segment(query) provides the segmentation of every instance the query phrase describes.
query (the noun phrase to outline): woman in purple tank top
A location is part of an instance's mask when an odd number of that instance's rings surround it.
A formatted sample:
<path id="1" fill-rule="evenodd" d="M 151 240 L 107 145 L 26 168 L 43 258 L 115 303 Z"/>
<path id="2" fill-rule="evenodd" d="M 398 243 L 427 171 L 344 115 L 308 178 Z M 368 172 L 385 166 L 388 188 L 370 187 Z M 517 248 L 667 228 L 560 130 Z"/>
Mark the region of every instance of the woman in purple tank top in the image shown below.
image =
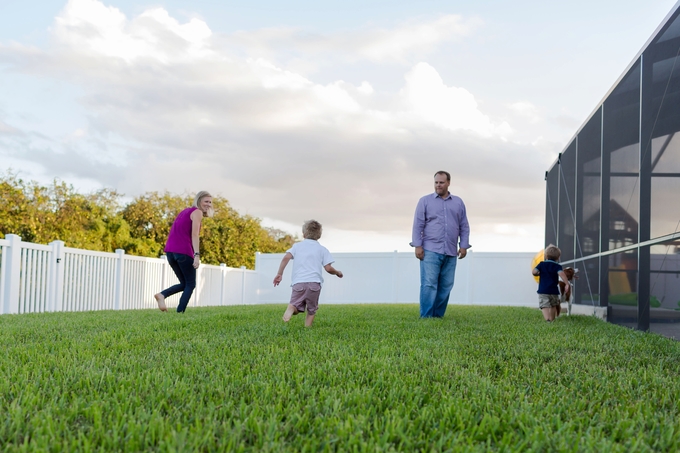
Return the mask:
<path id="1" fill-rule="evenodd" d="M 182 293 L 177 309 L 177 313 L 184 313 L 196 285 L 196 270 L 200 265 L 199 235 L 202 217 L 212 217 L 213 213 L 212 202 L 212 197 L 207 191 L 201 191 L 196 195 L 193 205 L 180 212 L 171 227 L 165 248 L 168 263 L 171 267 L 178 279 L 179 283 L 158 293 L 154 296 L 161 311 L 167 312 L 167 307 L 164 299 L 181 291 Z"/>

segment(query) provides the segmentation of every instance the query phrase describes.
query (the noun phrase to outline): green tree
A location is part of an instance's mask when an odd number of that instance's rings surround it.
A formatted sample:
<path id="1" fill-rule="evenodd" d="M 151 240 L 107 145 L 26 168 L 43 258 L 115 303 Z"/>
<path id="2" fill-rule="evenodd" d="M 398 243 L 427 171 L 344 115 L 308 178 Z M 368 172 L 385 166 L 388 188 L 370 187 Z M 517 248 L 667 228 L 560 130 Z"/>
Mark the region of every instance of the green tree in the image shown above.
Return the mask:
<path id="1" fill-rule="evenodd" d="M 79 193 L 71 186 L 57 180 L 48 186 L 43 186 L 33 181 L 29 182 L 23 180 L 11 173 L 0 177 L 0 233 L 2 237 L 11 233 L 21 236 L 23 241 L 46 244 L 54 240 L 63 240 L 67 246 L 93 250 L 110 251 L 127 246 L 131 240 L 128 226 L 118 212 L 120 195 L 114 191 L 105 189 L 84 195 Z"/>
<path id="2" fill-rule="evenodd" d="M 160 256 L 163 252 L 164 246 L 172 224 L 177 215 L 185 208 L 191 205 L 193 197 L 173 195 L 167 192 L 162 193 L 156 192 L 147 193 L 136 198 L 122 209 L 122 217 L 130 227 L 130 235 L 136 242 L 126 249 L 127 253 L 156 257 Z"/>
<path id="3" fill-rule="evenodd" d="M 72 186 L 57 180 L 47 186 L 23 180 L 11 173 L 0 177 L 0 237 L 13 233 L 21 236 L 23 241 L 47 244 L 54 240 L 62 240 L 69 247 L 112 252 L 119 247 L 131 255 L 157 257 L 162 254 L 171 226 L 179 212 L 192 204 L 194 196 L 154 192 L 143 194 L 124 206 L 120 204 L 121 194 L 113 190 L 104 189 L 87 194 L 80 194 Z M 240 214 L 230 206 L 228 200 L 216 195 L 212 200 L 216 215 L 212 218 L 206 218 L 202 224 L 201 239 L 201 259 L 206 264 L 225 263 L 229 266 L 254 268 L 256 252 L 277 253 L 287 250 L 298 239 L 280 230 L 262 227 L 260 219 Z"/>
<path id="4" fill-rule="evenodd" d="M 31 203 L 28 194 L 26 193 L 24 181 L 18 178 L 13 173 L 9 173 L 0 179 L 0 233 L 3 237 L 7 234 L 13 233 L 21 235 L 24 229 L 25 219 L 30 216 Z"/>

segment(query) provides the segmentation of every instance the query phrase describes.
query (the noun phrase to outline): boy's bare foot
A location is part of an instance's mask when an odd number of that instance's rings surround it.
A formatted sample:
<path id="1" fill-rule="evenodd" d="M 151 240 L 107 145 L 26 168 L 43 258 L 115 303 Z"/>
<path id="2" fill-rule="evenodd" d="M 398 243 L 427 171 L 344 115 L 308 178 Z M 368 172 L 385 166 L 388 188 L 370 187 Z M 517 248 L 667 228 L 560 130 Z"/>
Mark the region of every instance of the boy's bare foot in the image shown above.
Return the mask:
<path id="1" fill-rule="evenodd" d="M 158 293 L 154 295 L 154 297 L 158 305 L 158 308 L 163 312 L 167 312 L 167 307 L 164 300 L 166 298 L 160 293 Z"/>
<path id="2" fill-rule="evenodd" d="M 289 304 L 285 312 L 284 311 L 283 320 L 285 322 L 289 322 L 292 316 L 297 314 L 298 312 L 296 308 L 293 305 Z"/>

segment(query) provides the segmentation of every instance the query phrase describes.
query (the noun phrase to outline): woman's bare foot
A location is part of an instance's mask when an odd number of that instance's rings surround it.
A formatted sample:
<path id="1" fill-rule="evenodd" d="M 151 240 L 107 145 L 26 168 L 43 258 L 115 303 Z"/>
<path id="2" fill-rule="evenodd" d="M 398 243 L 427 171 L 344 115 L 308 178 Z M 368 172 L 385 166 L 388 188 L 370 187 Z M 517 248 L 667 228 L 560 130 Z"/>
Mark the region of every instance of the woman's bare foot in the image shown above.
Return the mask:
<path id="1" fill-rule="evenodd" d="M 291 317 L 299 312 L 297 310 L 292 304 L 289 304 L 283 316 L 283 321 L 286 322 L 290 321 Z"/>
<path id="2" fill-rule="evenodd" d="M 167 312 L 167 307 L 164 300 L 166 298 L 160 293 L 158 293 L 154 295 L 154 297 L 158 305 L 158 308 L 163 312 Z"/>

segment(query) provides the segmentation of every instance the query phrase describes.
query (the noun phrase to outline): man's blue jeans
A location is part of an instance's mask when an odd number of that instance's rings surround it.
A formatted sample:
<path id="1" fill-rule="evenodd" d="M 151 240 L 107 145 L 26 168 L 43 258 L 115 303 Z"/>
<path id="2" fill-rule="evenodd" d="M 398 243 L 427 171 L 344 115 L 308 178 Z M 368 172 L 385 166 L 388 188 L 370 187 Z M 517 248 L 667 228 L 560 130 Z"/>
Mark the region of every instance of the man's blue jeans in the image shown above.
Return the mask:
<path id="1" fill-rule="evenodd" d="M 160 293 L 166 298 L 179 292 L 182 292 L 179 303 L 177 307 L 177 312 L 182 313 L 185 311 L 196 285 L 196 270 L 193 266 L 194 259 L 190 256 L 179 253 L 166 252 L 168 263 L 179 280 L 179 284 L 173 286 Z"/>
<path id="2" fill-rule="evenodd" d="M 445 314 L 449 299 L 449 296 L 454 284 L 455 272 L 457 261 L 457 256 L 450 256 L 424 250 L 424 259 L 420 261 L 420 275 L 421 279 L 420 296 L 420 318 L 438 317 L 441 318 Z"/>

